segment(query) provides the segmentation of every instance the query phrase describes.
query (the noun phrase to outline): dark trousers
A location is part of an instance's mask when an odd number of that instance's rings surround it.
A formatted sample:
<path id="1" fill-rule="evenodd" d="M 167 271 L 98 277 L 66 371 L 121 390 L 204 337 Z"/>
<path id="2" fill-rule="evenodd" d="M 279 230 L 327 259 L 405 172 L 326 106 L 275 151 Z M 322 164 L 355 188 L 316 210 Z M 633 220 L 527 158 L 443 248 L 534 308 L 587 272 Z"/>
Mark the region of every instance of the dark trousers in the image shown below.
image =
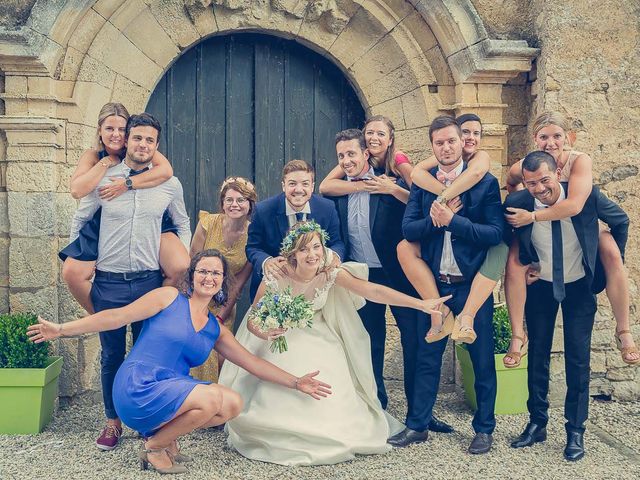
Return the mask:
<path id="1" fill-rule="evenodd" d="M 477 340 L 468 346 L 475 374 L 475 389 L 478 407 L 471 424 L 475 432 L 491 434 L 495 428 L 495 403 L 497 388 L 494 355 L 494 345 L 492 319 L 493 315 L 493 298 L 490 297 L 482 306 L 475 317 L 474 328 L 477 334 Z M 423 339 L 431 325 L 430 315 L 419 313 L 418 318 L 418 345 L 413 404 L 415 412 L 407 418 L 406 426 L 417 431 L 425 431 L 430 422 L 439 387 L 441 373 L 442 357 L 446 347 L 448 337 L 437 342 L 428 343 Z M 470 283 L 447 284 L 437 281 L 438 289 L 441 297 L 452 293 L 453 297 L 445 304 L 457 315 L 462 311 L 470 290 Z"/>
<path id="2" fill-rule="evenodd" d="M 386 305 L 367 301 L 364 307 L 358 311 L 364 326 L 370 336 L 372 361 L 374 376 L 376 381 L 378 397 L 383 408 L 387 408 L 388 398 L 383 380 L 384 355 L 386 336 L 386 321 L 385 317 Z M 417 349 L 416 334 L 416 323 L 417 312 L 413 309 L 393 306 L 391 309 L 400 331 L 403 351 L 404 377 L 404 385 L 408 406 L 408 411 L 411 412 L 415 375 L 415 361 Z M 369 273 L 369 281 L 393 288 L 388 277 L 382 268 L 370 268 Z"/>
<path id="3" fill-rule="evenodd" d="M 115 280 L 95 277 L 91 291 L 91 298 L 96 312 L 126 306 L 150 291 L 161 286 L 163 278 L 159 271 L 144 278 L 132 280 Z M 112 396 L 113 382 L 118 369 L 124 360 L 126 348 L 126 326 L 113 330 L 100 332 L 101 354 L 101 377 L 103 400 L 106 417 L 113 420 L 118 417 L 113 404 Z M 140 321 L 131 324 L 132 335 L 135 343 L 144 322 Z"/>
<path id="4" fill-rule="evenodd" d="M 596 299 L 584 278 L 565 285 L 566 296 L 562 303 L 567 394 L 565 400 L 565 414 L 567 430 L 583 432 L 588 413 L 590 369 L 590 353 L 591 337 L 596 309 Z M 538 280 L 528 287 L 525 313 L 529 342 L 528 377 L 529 398 L 527 403 L 531 422 L 544 427 L 548 421 L 548 399 L 550 358 L 555 322 L 559 304 L 553 297 L 552 282 Z"/>

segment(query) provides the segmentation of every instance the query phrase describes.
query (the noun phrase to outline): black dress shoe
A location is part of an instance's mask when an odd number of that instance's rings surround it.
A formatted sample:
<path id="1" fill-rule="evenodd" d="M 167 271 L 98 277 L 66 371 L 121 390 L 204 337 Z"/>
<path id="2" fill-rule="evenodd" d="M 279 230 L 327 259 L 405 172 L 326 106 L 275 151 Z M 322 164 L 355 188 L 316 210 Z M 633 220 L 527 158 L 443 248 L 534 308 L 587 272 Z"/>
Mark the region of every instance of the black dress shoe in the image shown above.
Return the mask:
<path id="1" fill-rule="evenodd" d="M 428 429 L 423 432 L 419 432 L 408 428 L 405 428 L 404 430 L 388 439 L 386 442 L 395 447 L 405 447 L 413 443 L 418 443 L 426 441 L 428 438 Z"/>
<path id="2" fill-rule="evenodd" d="M 564 456 L 566 460 L 571 461 L 575 461 L 579 460 L 584 457 L 585 452 L 584 449 L 584 443 L 583 432 L 573 431 L 569 431 L 567 434 L 567 443 L 564 452 Z"/>
<path id="3" fill-rule="evenodd" d="M 511 444 L 511 448 L 519 448 L 531 446 L 535 443 L 542 442 L 547 439 L 547 434 L 546 427 L 540 426 L 534 423 L 529 423 L 525 428 L 521 435 L 514 440 Z"/>
<path id="4" fill-rule="evenodd" d="M 467 451 L 472 454 L 482 454 L 486 453 L 490 450 L 492 445 L 493 439 L 491 434 L 477 432 Z"/>
<path id="5" fill-rule="evenodd" d="M 442 421 L 438 419 L 432 415 L 430 422 L 428 426 L 428 430 L 435 432 L 442 433 L 453 433 L 454 431 L 453 427 Z"/>

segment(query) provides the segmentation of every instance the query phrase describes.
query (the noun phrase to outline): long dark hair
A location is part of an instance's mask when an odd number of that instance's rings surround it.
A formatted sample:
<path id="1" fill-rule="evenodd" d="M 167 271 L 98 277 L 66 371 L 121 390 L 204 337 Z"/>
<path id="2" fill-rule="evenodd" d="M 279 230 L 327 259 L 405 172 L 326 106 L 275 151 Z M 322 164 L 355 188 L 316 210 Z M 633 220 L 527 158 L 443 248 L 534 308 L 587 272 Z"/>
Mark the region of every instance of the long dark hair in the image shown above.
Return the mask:
<path id="1" fill-rule="evenodd" d="M 192 257 L 189 268 L 185 273 L 180 290 L 188 297 L 190 298 L 193 292 L 193 285 L 194 273 L 197 265 L 201 259 L 215 257 L 221 260 L 223 268 L 223 279 L 220 291 L 222 294 L 216 294 L 212 299 L 212 306 L 217 307 L 225 305 L 229 295 L 229 291 L 232 286 L 233 281 L 228 272 L 228 262 L 222 253 L 216 249 L 207 249 L 197 253 Z"/>

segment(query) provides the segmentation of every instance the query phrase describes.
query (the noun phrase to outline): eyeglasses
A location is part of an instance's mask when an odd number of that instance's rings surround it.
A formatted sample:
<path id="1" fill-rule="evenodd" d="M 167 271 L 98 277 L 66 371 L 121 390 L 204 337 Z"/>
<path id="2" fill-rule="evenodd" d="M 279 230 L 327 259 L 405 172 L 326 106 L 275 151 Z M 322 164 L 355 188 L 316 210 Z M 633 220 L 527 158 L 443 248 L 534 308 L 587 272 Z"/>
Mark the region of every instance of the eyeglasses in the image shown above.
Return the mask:
<path id="1" fill-rule="evenodd" d="M 235 199 L 231 197 L 225 197 L 223 201 L 224 204 L 229 206 L 233 204 L 235 202 L 234 201 L 240 206 L 244 205 L 248 200 L 247 199 L 243 197 L 239 197 Z"/>
<path id="2" fill-rule="evenodd" d="M 225 273 L 215 270 L 214 271 L 203 269 L 195 269 L 194 272 L 204 276 L 211 276 L 212 278 L 219 277 L 223 277 Z"/>

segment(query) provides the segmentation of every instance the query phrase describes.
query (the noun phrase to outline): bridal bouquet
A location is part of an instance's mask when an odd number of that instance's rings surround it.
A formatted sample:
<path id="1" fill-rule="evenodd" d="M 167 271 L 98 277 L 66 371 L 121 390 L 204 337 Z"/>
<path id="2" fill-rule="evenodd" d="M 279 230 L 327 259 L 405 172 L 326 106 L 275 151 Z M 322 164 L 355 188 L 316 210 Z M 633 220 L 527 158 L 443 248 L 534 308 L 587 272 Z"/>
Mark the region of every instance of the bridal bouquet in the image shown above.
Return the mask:
<path id="1" fill-rule="evenodd" d="M 281 328 L 286 329 L 312 327 L 313 312 L 312 305 L 302 294 L 294 296 L 292 294 L 291 287 L 287 287 L 284 292 L 279 292 L 267 289 L 262 299 L 250 310 L 249 319 L 260 331 L 265 332 L 274 329 Z M 283 334 L 272 341 L 270 348 L 271 352 L 276 352 L 281 353 L 287 351 L 287 342 Z"/>

